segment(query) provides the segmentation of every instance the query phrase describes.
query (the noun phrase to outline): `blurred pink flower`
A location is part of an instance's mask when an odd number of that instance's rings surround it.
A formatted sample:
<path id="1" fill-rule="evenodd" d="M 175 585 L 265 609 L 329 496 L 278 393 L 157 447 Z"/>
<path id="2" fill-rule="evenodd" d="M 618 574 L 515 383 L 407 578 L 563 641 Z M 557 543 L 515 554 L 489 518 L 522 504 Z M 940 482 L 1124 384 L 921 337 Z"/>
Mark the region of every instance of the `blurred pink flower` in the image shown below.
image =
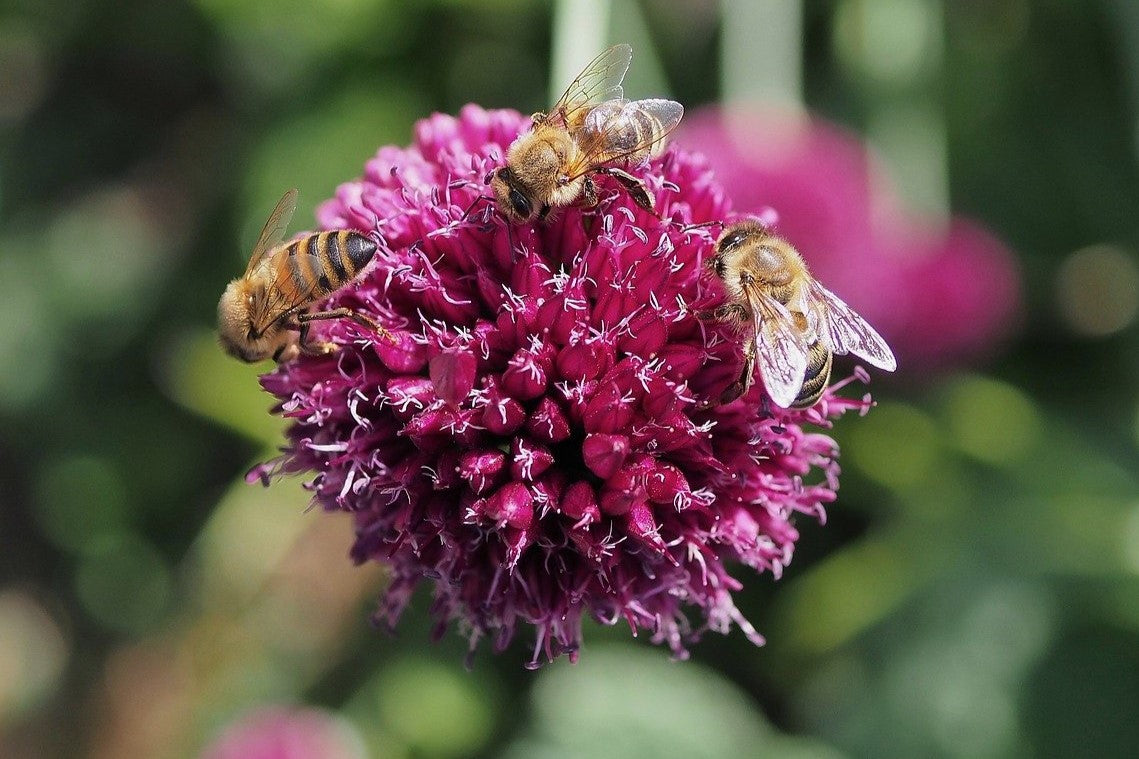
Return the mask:
<path id="1" fill-rule="evenodd" d="M 725 566 L 734 561 L 778 576 L 793 554 L 796 513 L 821 519 L 838 486 L 837 450 L 832 438 L 803 428 L 825 426 L 848 409 L 868 410 L 869 398 L 840 398 L 840 381 L 810 410 L 769 409 L 759 384 L 739 402 L 717 406 L 721 392 L 741 373 L 740 341 L 729 326 L 701 320 L 696 313 L 722 303 L 723 289 L 704 265 L 719 229 L 688 224 L 732 219 L 727 199 L 703 162 L 675 148 L 641 172 L 664 220 L 644 211 L 602 177 L 602 201 L 595 209 L 567 208 L 545 222 L 511 227 L 480 198 L 485 177 L 528 123 L 519 113 L 466 106 L 458 118 L 438 114 L 418 123 L 412 148 L 382 147 L 358 181 L 346 183 L 317 212 L 322 227 L 372 231 L 378 244 L 374 264 L 356 285 L 336 295 L 330 306 L 350 306 L 376 317 L 395 337 L 394 343 L 345 319 L 322 325 L 320 337 L 341 346 L 336 354 L 287 362 L 261 379 L 291 420 L 285 457 L 250 472 L 254 481 L 276 470 L 311 473 L 315 501 L 326 509 L 350 511 L 357 520 L 353 559 L 389 564 L 392 580 L 377 617 L 393 627 L 419 584 L 432 584 L 438 636 L 454 621 L 474 646 L 485 636 L 501 651 L 523 626 L 535 631 L 530 667 L 563 654 L 577 657 L 584 615 L 610 625 L 623 621 L 684 657 L 686 644 L 708 629 L 724 633 L 737 624 L 758 644 L 763 640 L 738 611 L 731 594 L 742 587 Z"/>
<path id="2" fill-rule="evenodd" d="M 268 707 L 246 714 L 227 727 L 201 754 L 202 759 L 364 759 L 366 752 L 361 740 L 348 724 L 328 713 L 317 709 L 286 707 Z"/>
<path id="3" fill-rule="evenodd" d="M 897 198 L 873 181 L 869 150 L 854 136 L 826 122 L 745 110 L 735 111 L 706 108 L 689 115 L 681 128 L 677 143 L 704 153 L 738 213 L 758 213 L 770 208 L 777 209 L 777 231 L 801 250 L 815 276 L 852 306 L 882 333 L 899 357 L 899 374 L 904 377 L 915 368 L 948 367 L 985 353 L 1014 329 L 1019 311 L 1019 273 L 1013 254 L 994 236 L 973 222 L 955 217 L 943 233 L 902 210 Z"/>

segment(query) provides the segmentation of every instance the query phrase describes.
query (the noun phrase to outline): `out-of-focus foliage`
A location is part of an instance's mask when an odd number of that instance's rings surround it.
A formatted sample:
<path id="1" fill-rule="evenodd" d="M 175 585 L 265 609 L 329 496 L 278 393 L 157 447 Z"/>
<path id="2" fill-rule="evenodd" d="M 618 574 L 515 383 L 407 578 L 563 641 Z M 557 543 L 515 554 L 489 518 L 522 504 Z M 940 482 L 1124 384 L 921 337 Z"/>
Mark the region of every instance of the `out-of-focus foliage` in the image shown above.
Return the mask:
<path id="1" fill-rule="evenodd" d="M 627 630 L 590 629 L 582 663 L 524 672 L 522 652 L 480 657 L 468 674 L 456 635 L 430 646 L 424 597 L 396 640 L 366 624 L 383 572 L 349 563 L 350 522 L 305 510 L 308 495 L 291 481 L 264 491 L 241 481 L 250 463 L 271 454 L 280 431 L 252 369 L 224 359 L 210 335 L 218 293 L 239 271 L 266 213 L 287 186 L 302 190 L 295 230 L 313 224 L 311 209 L 384 143 L 406 143 L 414 119 L 470 101 L 531 111 L 546 104 L 553 7 L 519 0 L 361 0 L 278 4 L 262 0 L 14 1 L 0 12 L 0 474 L 0 756 L 192 756 L 242 717 L 268 705 L 305 705 L 333 713 L 348 742 L 377 757 L 727 755 L 751 748 L 770 756 L 1129 756 L 1139 742 L 1139 627 L 1139 263 L 1139 16 L 1130 0 L 964 0 L 808 0 L 799 19 L 805 105 L 872 142 L 910 213 L 962 212 L 987 225 L 1019 255 L 1025 313 L 984 362 L 874 382 L 878 409 L 835 430 L 844 447 L 843 488 L 824 529 L 806 523 L 796 559 L 780 582 L 754 583 L 741 608 L 770 641 L 756 650 L 741 636 L 707 639 L 685 665 L 626 640 Z M 617 0 L 608 17 L 610 40 L 634 40 L 643 77 L 691 107 L 720 100 L 720 36 L 735 3 Z"/>

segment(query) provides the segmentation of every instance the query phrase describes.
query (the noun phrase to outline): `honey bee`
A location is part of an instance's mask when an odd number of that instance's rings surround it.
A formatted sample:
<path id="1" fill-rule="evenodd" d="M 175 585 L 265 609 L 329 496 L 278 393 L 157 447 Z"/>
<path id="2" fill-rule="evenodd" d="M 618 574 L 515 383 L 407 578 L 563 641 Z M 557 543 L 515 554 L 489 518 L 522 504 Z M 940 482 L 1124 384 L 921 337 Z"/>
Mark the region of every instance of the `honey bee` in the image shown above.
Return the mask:
<path id="1" fill-rule="evenodd" d="M 755 219 L 728 226 L 718 239 L 710 265 L 725 286 L 729 301 L 715 311 L 715 316 L 737 325 L 747 334 L 743 350 L 745 361 L 741 377 L 724 391 L 720 402 L 730 402 L 751 388 L 757 363 L 769 396 L 781 408 L 808 408 L 820 398 L 830 378 L 833 354 L 853 353 L 886 372 L 896 370 L 896 359 L 886 342 L 861 316 L 811 276 L 800 254 L 791 244 L 770 232 Z"/>
<path id="2" fill-rule="evenodd" d="M 279 361 L 295 357 L 298 352 L 319 353 L 332 351 L 332 346 L 327 344 L 312 345 L 308 343 L 308 327 L 313 321 L 337 318 L 348 318 L 389 338 L 390 334 L 372 320 L 348 308 L 341 308 L 320 312 L 305 312 L 307 307 L 344 287 L 370 262 L 377 248 L 376 243 L 363 234 L 347 230 L 319 232 L 280 245 L 287 226 L 296 208 L 298 192 L 291 188 L 280 200 L 267 221 L 254 247 L 245 274 L 229 283 L 218 303 L 218 331 L 220 344 L 228 354 L 250 363 L 270 357 Z"/>
<path id="3" fill-rule="evenodd" d="M 666 99 L 624 100 L 621 83 L 632 59 L 631 46 L 621 43 L 602 52 L 578 75 L 548 113 L 533 114 L 531 130 L 515 139 L 507 153 L 505 165 L 487 176 L 497 207 L 513 223 L 523 223 L 546 217 L 552 208 L 566 206 L 581 198 L 590 207 L 599 201 L 593 174 L 612 175 L 641 207 L 653 212 L 655 202 L 642 181 L 620 166 L 637 167 L 663 152 L 666 136 L 681 122 L 683 105 Z"/>

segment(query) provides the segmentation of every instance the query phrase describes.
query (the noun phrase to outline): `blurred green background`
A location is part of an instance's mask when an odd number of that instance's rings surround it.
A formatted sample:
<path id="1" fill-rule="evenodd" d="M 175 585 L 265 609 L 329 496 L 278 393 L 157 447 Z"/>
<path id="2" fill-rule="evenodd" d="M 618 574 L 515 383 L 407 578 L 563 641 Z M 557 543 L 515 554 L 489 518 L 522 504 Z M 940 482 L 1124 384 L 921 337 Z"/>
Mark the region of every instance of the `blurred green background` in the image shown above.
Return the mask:
<path id="1" fill-rule="evenodd" d="M 9 0 L 0 11 L 0 735 L 0 756 L 192 757 L 234 720 L 264 704 L 310 705 L 333 717 L 359 755 L 387 757 L 1133 756 L 1139 743 L 1139 340 L 1134 322 L 1139 302 L 1139 4 L 1129 0 L 582 1 L 368 0 Z M 280 432 L 251 368 L 224 359 L 211 336 L 217 295 L 241 267 L 267 211 L 287 186 L 302 190 L 296 228 L 382 144 L 407 144 L 414 119 L 470 102 L 534 111 L 605 41 L 630 41 L 637 52 L 628 90 L 676 97 L 690 107 L 743 97 L 802 105 L 867 137 L 916 212 L 969 214 L 1017 250 L 1023 278 L 1024 321 L 985 361 L 874 385 L 880 408 L 835 430 L 845 450 L 842 492 L 825 528 L 806 523 L 794 563 L 780 582 L 745 571 L 739 606 L 770 642 L 757 650 L 740 634 L 707 637 L 684 665 L 618 629 L 589 628 L 581 663 L 525 672 L 520 646 L 465 671 L 457 635 L 432 646 L 423 602 L 408 612 L 397 639 L 372 631 L 366 618 L 384 582 L 379 568 L 350 566 L 348 520 L 306 512 L 306 493 L 288 480 L 266 491 L 240 482 L 250 464 L 271 454 Z M 898 129 L 897 113 L 912 114 L 922 129 Z"/>

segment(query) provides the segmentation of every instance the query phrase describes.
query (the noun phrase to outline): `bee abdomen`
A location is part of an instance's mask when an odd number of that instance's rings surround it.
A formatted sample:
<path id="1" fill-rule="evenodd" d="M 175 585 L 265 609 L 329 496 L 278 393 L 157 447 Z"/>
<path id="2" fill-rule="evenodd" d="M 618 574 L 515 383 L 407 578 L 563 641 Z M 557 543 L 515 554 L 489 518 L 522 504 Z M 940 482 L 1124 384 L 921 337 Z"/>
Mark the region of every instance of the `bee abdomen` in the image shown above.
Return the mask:
<path id="1" fill-rule="evenodd" d="M 376 244 L 364 235 L 347 230 L 339 230 L 313 234 L 300 239 L 290 245 L 289 258 L 295 283 L 300 291 L 311 289 L 306 283 L 314 284 L 321 292 L 329 293 L 339 289 L 352 280 L 371 259 L 376 251 Z"/>
<path id="2" fill-rule="evenodd" d="M 371 261 L 377 249 L 376 242 L 364 235 L 353 231 L 343 230 L 338 233 L 337 240 L 338 247 L 354 267 L 350 276 L 354 276 Z"/>
<path id="3" fill-rule="evenodd" d="M 808 364 L 805 372 L 803 384 L 798 395 L 792 404 L 792 408 L 807 408 L 815 404 L 821 396 L 828 384 L 833 362 L 833 353 L 819 341 L 815 341 L 809 348 Z"/>
<path id="4" fill-rule="evenodd" d="M 656 154 L 664 146 L 659 142 L 665 129 L 658 118 L 634 102 L 615 100 L 600 104 L 586 116 L 585 129 L 604 136 L 607 151 L 621 156 L 631 164 L 637 164 Z M 638 150 L 634 150 L 638 146 L 643 146 Z"/>

